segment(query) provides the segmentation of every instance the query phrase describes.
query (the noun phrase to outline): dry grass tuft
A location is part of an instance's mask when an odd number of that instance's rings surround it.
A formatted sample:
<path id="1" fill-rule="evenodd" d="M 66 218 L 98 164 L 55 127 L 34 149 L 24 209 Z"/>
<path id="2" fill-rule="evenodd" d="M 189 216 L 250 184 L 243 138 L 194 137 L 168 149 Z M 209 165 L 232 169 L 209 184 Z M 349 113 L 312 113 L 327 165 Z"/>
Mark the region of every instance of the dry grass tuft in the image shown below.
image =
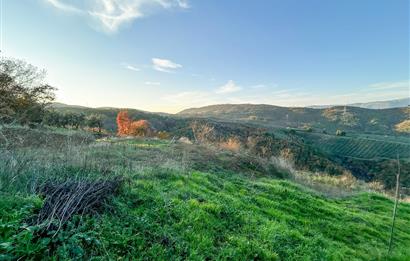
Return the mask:
<path id="1" fill-rule="evenodd" d="M 350 196 L 359 192 L 367 191 L 370 192 L 377 192 L 385 194 L 385 190 L 383 186 L 380 182 L 373 182 L 367 183 L 354 177 L 350 172 L 346 172 L 341 175 L 337 176 L 331 175 L 324 173 L 316 173 L 301 171 L 294 171 L 292 177 L 294 181 L 305 186 L 310 188 L 326 196 L 331 197 L 341 197 Z"/>

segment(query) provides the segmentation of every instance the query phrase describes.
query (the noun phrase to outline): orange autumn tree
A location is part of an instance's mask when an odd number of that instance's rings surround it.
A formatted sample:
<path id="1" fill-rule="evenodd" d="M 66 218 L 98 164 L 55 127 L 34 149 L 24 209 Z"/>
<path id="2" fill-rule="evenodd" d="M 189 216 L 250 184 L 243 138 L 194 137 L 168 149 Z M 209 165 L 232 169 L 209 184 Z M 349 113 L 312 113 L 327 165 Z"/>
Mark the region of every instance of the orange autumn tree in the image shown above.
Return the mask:
<path id="1" fill-rule="evenodd" d="M 118 136 L 151 136 L 153 132 L 150 124 L 149 121 L 145 120 L 131 121 L 131 120 L 128 115 L 127 111 L 123 110 L 118 113 L 117 118 Z"/>
<path id="2" fill-rule="evenodd" d="M 118 132 L 117 133 L 118 136 L 125 136 L 129 135 L 130 125 L 131 125 L 131 121 L 128 115 L 128 112 L 124 110 L 118 113 L 116 121 L 117 123 Z"/>
<path id="3" fill-rule="evenodd" d="M 133 121 L 130 126 L 129 133 L 130 135 L 135 136 L 150 136 L 152 133 L 151 129 L 150 124 L 147 120 L 139 120 L 137 121 Z"/>

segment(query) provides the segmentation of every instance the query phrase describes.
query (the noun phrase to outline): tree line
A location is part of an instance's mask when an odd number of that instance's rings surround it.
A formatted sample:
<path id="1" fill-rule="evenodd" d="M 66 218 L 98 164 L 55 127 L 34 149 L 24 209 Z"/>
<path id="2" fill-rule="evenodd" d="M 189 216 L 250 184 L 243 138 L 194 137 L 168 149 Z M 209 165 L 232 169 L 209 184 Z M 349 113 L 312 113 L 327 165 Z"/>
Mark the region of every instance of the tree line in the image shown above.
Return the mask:
<path id="1" fill-rule="evenodd" d="M 53 110 L 49 110 L 44 115 L 42 123 L 46 125 L 51 126 L 66 128 L 72 128 L 77 129 L 86 127 L 90 128 L 95 129 L 99 132 L 101 132 L 103 127 L 103 122 L 104 116 L 100 114 L 95 114 L 97 113 L 86 115 L 83 113 L 66 112 L 62 113 Z"/>

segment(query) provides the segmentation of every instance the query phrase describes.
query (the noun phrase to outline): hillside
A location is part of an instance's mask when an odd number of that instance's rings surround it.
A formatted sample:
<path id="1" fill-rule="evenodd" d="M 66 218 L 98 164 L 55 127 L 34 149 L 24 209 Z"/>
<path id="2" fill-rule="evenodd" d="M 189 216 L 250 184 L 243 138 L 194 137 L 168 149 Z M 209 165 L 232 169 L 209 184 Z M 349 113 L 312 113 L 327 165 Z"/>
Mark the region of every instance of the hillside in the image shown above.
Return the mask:
<path id="1" fill-rule="evenodd" d="M 349 108 L 344 116 L 344 111 L 332 109 L 324 110 L 301 108 L 297 109 L 278 107 L 267 105 L 221 105 L 194 109 L 193 117 L 189 111 L 182 116 L 151 113 L 132 109 L 127 110 L 132 119 L 148 119 L 157 131 L 165 131 L 172 137 L 178 138 L 182 136 L 195 140 L 195 135 L 192 128 L 192 123 L 198 123 L 203 127 L 212 128 L 212 132 L 207 135 L 202 142 L 219 145 L 234 142 L 242 148 L 246 148 L 265 157 L 283 157 L 292 162 L 299 169 L 326 172 L 330 174 L 337 175 L 347 169 L 355 176 L 367 181 L 380 181 L 389 188 L 394 187 L 394 161 L 399 151 L 401 159 L 406 159 L 402 168 L 410 170 L 410 138 L 405 131 L 391 133 L 385 129 L 381 129 L 379 134 L 363 134 L 359 125 L 350 127 L 339 123 L 353 119 L 358 123 L 363 120 L 364 130 L 372 127 L 363 119 L 370 116 L 378 118 L 374 122 L 394 122 L 394 117 L 389 117 L 390 113 L 399 118 L 404 116 L 406 109 L 372 110 L 356 108 Z M 116 133 L 116 116 L 120 109 L 110 108 L 81 108 L 70 106 L 60 106 L 54 109 L 61 112 L 72 112 L 88 114 L 95 113 L 104 115 L 104 128 L 112 133 Z M 247 115 L 251 114 L 265 115 L 266 118 L 275 118 L 286 117 L 285 111 L 294 113 L 288 119 L 294 119 L 293 126 L 298 126 L 295 133 L 283 127 L 274 125 L 275 121 L 261 121 L 253 118 L 249 120 Z M 325 128 L 314 127 L 312 134 L 304 129 L 311 123 L 300 123 L 312 121 L 321 126 L 327 124 Z M 345 137 L 335 136 L 331 128 L 344 130 L 352 128 Z M 410 186 L 410 175 L 404 174 L 403 181 L 406 186 Z M 356 117 L 348 117 L 351 109 L 355 110 L 355 114 L 360 114 L 362 118 Z M 209 118 L 209 110 L 212 114 L 218 117 Z M 324 128 L 327 133 L 322 133 Z M 241 107 L 243 111 L 238 111 Z M 398 129 L 397 125 L 393 128 Z"/>
<path id="2" fill-rule="evenodd" d="M 145 119 L 150 121 L 154 128 L 160 130 L 175 131 L 184 127 L 185 127 L 188 120 L 176 117 L 171 114 L 159 113 L 155 113 L 134 109 L 127 109 L 129 116 L 133 119 Z M 84 107 L 72 105 L 61 105 L 53 107 L 55 111 L 63 113 L 69 112 L 78 113 L 82 113 L 86 115 L 92 114 L 94 113 L 103 115 L 103 128 L 113 133 L 117 131 L 116 117 L 119 111 L 123 110 L 126 108 L 108 108 L 110 107 L 96 108 Z"/>
<path id="3" fill-rule="evenodd" d="M 370 109 L 378 109 L 397 108 L 406 107 L 410 105 L 410 98 L 402 98 L 404 99 L 399 99 L 383 101 L 379 101 L 364 103 L 359 103 L 351 104 L 348 106 L 353 106 Z"/>
<path id="4" fill-rule="evenodd" d="M 133 109 L 127 109 L 131 118 L 140 119 L 148 119 L 157 129 L 164 129 L 175 130 L 182 127 L 191 118 L 211 118 L 225 121 L 226 122 L 238 122 L 250 124 L 263 127 L 284 128 L 303 128 L 310 127 L 315 128 L 319 131 L 325 131 L 334 133 L 338 129 L 358 132 L 362 133 L 389 134 L 396 134 L 405 135 L 409 133 L 406 128 L 402 127 L 409 118 L 410 112 L 409 108 L 398 108 L 374 110 L 355 107 L 344 107 L 342 106 L 322 109 L 282 107 L 270 105 L 238 104 L 226 104 L 224 105 L 214 105 L 198 108 L 193 108 L 184 110 L 176 114 L 154 113 Z M 104 127 L 111 131 L 116 131 L 115 117 L 121 109 L 117 108 L 91 108 L 73 105 L 57 104 L 53 108 L 59 112 L 72 112 L 88 114 L 97 113 L 104 115 Z"/>
<path id="5" fill-rule="evenodd" d="M 406 107 L 410 105 L 410 98 L 404 98 L 400 99 L 388 100 L 382 101 L 378 101 L 362 103 L 356 103 L 348 104 L 345 106 L 353 107 L 357 107 L 369 109 L 382 109 L 399 108 Z M 329 108 L 337 106 L 341 106 L 340 104 L 338 105 L 317 105 L 309 106 L 307 107 L 319 109 Z"/>
<path id="6" fill-rule="evenodd" d="M 410 139 L 407 137 L 379 135 L 369 135 L 353 134 L 346 136 L 338 136 L 319 133 L 312 133 L 299 131 L 295 134 L 302 138 L 308 146 L 327 155 L 327 158 L 351 171 L 356 177 L 366 181 L 372 181 L 377 180 L 382 182 L 386 188 L 393 188 L 395 185 L 395 176 L 397 172 L 397 157 L 400 157 L 401 163 L 401 168 L 403 172 L 401 179 L 401 184 L 406 187 L 410 187 Z"/>
<path id="7" fill-rule="evenodd" d="M 375 110 L 352 107 L 345 107 L 341 106 L 323 109 L 301 108 L 292 108 L 267 105 L 239 104 L 226 104 L 224 105 L 214 105 L 198 108 L 194 108 L 181 111 L 177 114 L 184 117 L 207 117 L 229 121 L 244 122 L 269 127 L 285 127 L 300 128 L 308 126 L 314 128 L 334 133 L 338 129 L 360 132 L 386 134 L 397 133 L 394 126 L 408 119 L 409 115 L 409 108 L 395 108 L 391 109 Z"/>
<path id="8" fill-rule="evenodd" d="M 46 148 L 30 147 L 1 154 L 0 173 L 0 259 L 99 259 L 138 258 L 148 260 L 219 260 L 223 259 L 246 260 L 369 260 L 405 260 L 410 256 L 407 247 L 410 243 L 410 204 L 400 203 L 397 219 L 393 255 L 387 255 L 393 201 L 379 194 L 353 190 L 342 198 L 294 183 L 286 171 L 259 158 L 216 148 L 211 146 L 181 144 L 149 139 L 103 139 L 84 145 L 68 144 L 61 146 L 52 143 Z M 120 190 L 104 200 L 102 204 L 91 212 L 75 214 L 59 228 L 54 226 L 48 228 L 40 224 L 32 224 L 32 220 L 40 213 L 46 199 L 35 188 L 52 180 L 67 183 L 76 181 L 96 182 L 102 179 L 109 181 L 119 177 L 125 181 Z M 17 160 L 17 164 L 25 164 L 25 169 L 15 169 L 12 162 Z M 329 183 L 322 186 L 334 186 Z"/>

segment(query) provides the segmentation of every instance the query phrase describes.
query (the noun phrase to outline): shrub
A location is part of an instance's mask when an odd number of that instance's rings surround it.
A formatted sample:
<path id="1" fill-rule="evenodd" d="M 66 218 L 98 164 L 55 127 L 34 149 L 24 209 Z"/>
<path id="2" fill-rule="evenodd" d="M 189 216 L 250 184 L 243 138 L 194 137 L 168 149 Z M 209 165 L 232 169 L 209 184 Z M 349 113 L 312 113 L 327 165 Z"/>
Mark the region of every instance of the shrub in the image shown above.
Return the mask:
<path id="1" fill-rule="evenodd" d="M 165 131 L 158 131 L 160 132 L 156 132 L 158 133 L 156 134 L 159 139 L 169 139 L 170 137 L 169 133 Z"/>
<path id="2" fill-rule="evenodd" d="M 306 127 L 303 129 L 307 132 L 313 132 L 313 128 L 311 127 Z"/>
<path id="3" fill-rule="evenodd" d="M 97 128 L 99 133 L 101 133 L 102 128 L 103 124 L 103 118 L 104 116 L 100 114 L 93 114 L 89 115 L 85 118 L 86 124 L 88 127 L 93 128 Z"/>
<path id="4" fill-rule="evenodd" d="M 226 141 L 221 142 L 219 145 L 221 148 L 236 152 L 238 152 L 241 148 L 241 142 L 236 138 L 231 137 Z"/>

